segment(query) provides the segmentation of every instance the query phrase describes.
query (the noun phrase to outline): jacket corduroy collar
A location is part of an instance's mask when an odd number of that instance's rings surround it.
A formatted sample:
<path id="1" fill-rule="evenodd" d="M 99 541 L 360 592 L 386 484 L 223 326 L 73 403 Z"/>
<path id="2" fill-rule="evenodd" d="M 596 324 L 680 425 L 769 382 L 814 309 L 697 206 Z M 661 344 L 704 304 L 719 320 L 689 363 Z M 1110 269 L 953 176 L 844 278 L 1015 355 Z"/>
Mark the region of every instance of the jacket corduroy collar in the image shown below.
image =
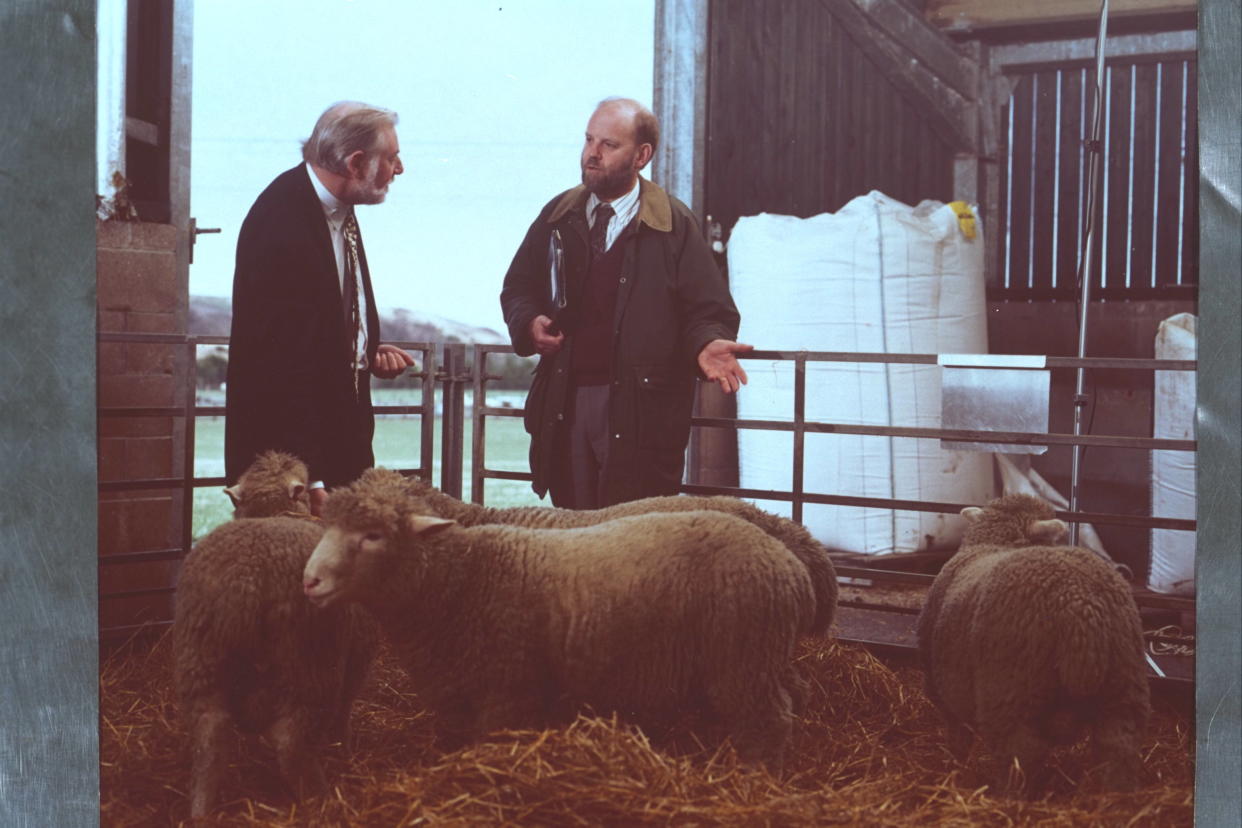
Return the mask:
<path id="1" fill-rule="evenodd" d="M 672 231 L 672 209 L 668 196 L 663 189 L 644 178 L 640 178 L 639 208 L 637 217 L 639 221 L 658 231 L 667 232 Z M 584 185 L 578 185 L 568 191 L 562 196 L 548 216 L 546 222 L 553 223 L 558 221 L 567 213 L 573 210 L 584 210 L 589 194 Z"/>

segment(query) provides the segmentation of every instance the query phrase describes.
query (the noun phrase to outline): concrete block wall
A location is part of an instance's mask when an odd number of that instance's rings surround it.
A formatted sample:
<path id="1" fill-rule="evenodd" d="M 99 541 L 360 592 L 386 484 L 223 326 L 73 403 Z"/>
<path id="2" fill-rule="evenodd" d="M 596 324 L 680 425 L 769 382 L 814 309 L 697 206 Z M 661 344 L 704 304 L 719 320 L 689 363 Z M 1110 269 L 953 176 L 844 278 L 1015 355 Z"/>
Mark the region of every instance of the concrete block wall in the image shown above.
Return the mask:
<path id="1" fill-rule="evenodd" d="M 120 417 L 106 415 L 106 409 L 121 407 L 170 407 L 184 404 L 185 346 L 161 344 L 100 342 L 97 350 L 99 480 L 105 482 L 175 477 L 182 473 L 184 423 L 174 417 Z M 102 561 L 112 555 L 175 549 L 182 543 L 181 489 L 102 492 L 99 499 L 100 628 L 120 627 L 171 618 L 172 596 L 167 590 L 175 583 L 176 563 L 168 561 L 114 564 Z M 97 304 L 99 333 L 185 333 L 188 298 L 177 272 L 177 228 L 167 224 L 109 221 L 97 223 Z M 144 592 L 133 597 L 108 597 L 123 592 Z"/>

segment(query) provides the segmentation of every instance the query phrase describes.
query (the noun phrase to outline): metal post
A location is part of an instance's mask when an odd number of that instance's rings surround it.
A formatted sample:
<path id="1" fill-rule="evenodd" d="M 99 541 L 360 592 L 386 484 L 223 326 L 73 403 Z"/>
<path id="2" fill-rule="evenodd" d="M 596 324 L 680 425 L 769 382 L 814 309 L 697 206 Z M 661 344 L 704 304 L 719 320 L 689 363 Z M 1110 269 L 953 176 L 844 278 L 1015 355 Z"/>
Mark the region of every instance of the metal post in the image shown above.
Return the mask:
<path id="1" fill-rule="evenodd" d="M 1098 209 L 1102 153 L 1101 132 L 1105 72 L 1104 61 L 1104 46 L 1107 32 L 1108 0 L 1102 0 L 1096 50 L 1095 93 L 1092 115 L 1092 133 L 1087 145 L 1089 156 L 1088 198 L 1084 246 L 1079 268 L 1080 291 L 1078 357 L 1083 359 L 1086 353 L 1090 291 L 1093 275 L 1093 259 L 1095 244 L 1095 228 Z M 1073 433 L 1076 437 L 1081 435 L 1083 413 L 1088 401 L 1084 388 L 1084 368 L 1079 367 L 1076 372 L 1074 403 Z M 1069 510 L 1075 513 L 1078 509 L 1081 446 L 1076 443 L 1072 446 L 1072 456 Z M 1079 526 L 1076 521 L 1070 524 L 1070 545 L 1078 545 Z"/>
<path id="2" fill-rule="evenodd" d="M 792 505 L 792 519 L 799 524 L 804 523 L 803 510 L 805 440 L 806 367 L 807 357 L 806 351 L 799 351 L 795 359 L 793 455 Z"/>
<path id="3" fill-rule="evenodd" d="M 487 375 L 486 369 L 488 352 L 485 345 L 475 344 L 473 348 L 473 376 L 472 423 L 473 429 L 471 471 L 471 503 L 484 504 L 484 476 L 485 444 L 486 438 L 484 413 Z"/>
<path id="4" fill-rule="evenodd" d="M 186 338 L 185 356 L 186 362 L 186 381 L 184 389 L 183 412 L 183 462 L 181 549 L 182 557 L 190 552 L 193 542 L 193 524 L 195 489 L 194 482 L 195 472 L 197 400 L 197 339 L 191 336 Z"/>
<path id="5" fill-rule="evenodd" d="M 465 345 L 461 343 L 444 344 L 444 369 L 441 375 L 444 386 L 442 413 L 441 491 L 460 499 L 462 495 L 462 472 L 464 449 L 464 396 L 466 376 L 465 367 Z"/>

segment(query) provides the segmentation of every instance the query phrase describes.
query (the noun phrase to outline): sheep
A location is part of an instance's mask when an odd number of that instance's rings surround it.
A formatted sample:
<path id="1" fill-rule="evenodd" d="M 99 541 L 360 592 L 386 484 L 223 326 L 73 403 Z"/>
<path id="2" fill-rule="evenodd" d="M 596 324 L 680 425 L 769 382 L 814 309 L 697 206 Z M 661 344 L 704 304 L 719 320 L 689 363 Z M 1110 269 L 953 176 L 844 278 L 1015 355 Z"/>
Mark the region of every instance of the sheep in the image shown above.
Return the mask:
<path id="1" fill-rule="evenodd" d="M 816 596 L 816 612 L 812 622 L 804 632 L 810 635 L 823 635 L 831 628 L 837 604 L 838 588 L 834 566 L 825 547 L 814 538 L 806 528 L 792 520 L 762 510 L 750 503 L 734 497 L 681 495 L 652 497 L 594 510 L 574 510 L 544 507 L 489 508 L 478 504 L 466 503 L 442 492 L 430 484 L 417 478 L 408 478 L 407 485 L 412 496 L 422 500 L 427 514 L 453 520 L 464 526 L 491 524 L 510 524 L 533 528 L 565 528 L 584 527 L 626 516 L 659 512 L 716 511 L 740 517 L 786 545 L 808 570 Z"/>
<path id="2" fill-rule="evenodd" d="M 469 742 L 496 728 L 542 725 L 582 708 L 621 713 L 638 721 L 703 704 L 722 721 L 742 759 L 779 770 L 792 723 L 789 678 L 795 640 L 815 612 L 815 599 L 807 569 L 781 544 L 744 520 L 712 512 L 634 515 L 591 526 L 568 529 L 533 529 L 510 525 L 467 526 L 424 513 L 397 472 L 373 468 L 348 487 L 332 492 L 324 507 L 325 535 L 305 567 L 304 593 L 320 608 L 358 601 L 374 614 L 428 709 L 436 714 L 438 739 L 446 748 Z"/>
<path id="3" fill-rule="evenodd" d="M 998 788 L 1034 794 L 1043 784 L 1045 758 L 1054 744 L 1070 744 L 1089 729 L 1104 787 L 1131 790 L 1138 782 L 1140 740 L 1150 709 L 1140 617 L 1126 581 L 1105 561 L 1085 548 L 1062 545 L 1067 529 L 1046 503 L 1030 495 L 1012 494 L 961 512 L 968 522 L 961 546 L 932 583 L 916 628 L 928 695 L 948 723 L 950 750 L 964 761 L 975 735 L 1004 760 L 1016 759 L 1026 780 L 997 778 Z"/>
<path id="4" fill-rule="evenodd" d="M 293 455 L 276 451 L 268 451 L 259 455 L 240 477 L 235 485 L 225 488 L 224 492 L 230 499 L 235 507 L 234 518 L 257 517 L 269 517 L 283 514 L 306 515 L 310 514 L 308 485 L 309 473 L 305 464 Z"/>
<path id="5" fill-rule="evenodd" d="M 191 817 L 201 817 L 218 805 L 221 777 L 229 763 L 231 725 L 250 733 L 266 732 L 274 743 L 281 773 L 296 798 L 323 788 L 324 780 L 317 749 L 325 741 L 340 739 L 348 750 L 350 706 L 365 682 L 379 645 L 378 627 L 357 608 L 316 609 L 306 601 L 301 592 L 301 572 L 324 531 L 321 523 L 306 514 L 306 466 L 288 455 L 262 456 L 242 477 L 232 494 L 241 517 L 220 526 L 201 539 L 186 557 L 179 579 L 172 632 L 174 680 L 180 713 L 185 720 L 191 743 Z M 275 515 L 303 513 L 303 517 L 261 516 L 264 512 Z"/>

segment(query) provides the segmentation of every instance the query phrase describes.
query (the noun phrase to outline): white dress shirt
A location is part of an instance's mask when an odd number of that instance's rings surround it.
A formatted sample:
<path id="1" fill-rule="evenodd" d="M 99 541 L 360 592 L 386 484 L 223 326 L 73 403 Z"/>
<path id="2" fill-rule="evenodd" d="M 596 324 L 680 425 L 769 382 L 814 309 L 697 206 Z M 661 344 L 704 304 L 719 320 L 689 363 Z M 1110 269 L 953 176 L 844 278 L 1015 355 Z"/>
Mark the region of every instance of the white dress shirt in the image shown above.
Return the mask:
<path id="1" fill-rule="evenodd" d="M 321 203 L 332 241 L 338 276 L 338 285 L 343 298 L 346 273 L 345 241 L 343 227 L 351 206 L 341 201 L 326 188 L 315 173 L 308 162 L 306 168 L 311 181 Z M 360 334 L 358 338 L 358 364 L 360 368 L 366 368 L 367 332 L 366 320 L 367 316 L 366 294 L 362 286 L 360 271 L 349 275 L 355 280 L 359 304 Z"/>
<path id="2" fill-rule="evenodd" d="M 639 203 L 640 182 L 636 179 L 634 186 L 626 195 L 607 203 L 614 209 L 614 215 L 611 217 L 605 238 L 605 250 L 609 249 L 616 239 L 635 217 L 638 211 Z M 595 207 L 602 201 L 592 192 L 588 198 L 586 207 L 588 227 L 593 226 L 595 219 Z"/>

